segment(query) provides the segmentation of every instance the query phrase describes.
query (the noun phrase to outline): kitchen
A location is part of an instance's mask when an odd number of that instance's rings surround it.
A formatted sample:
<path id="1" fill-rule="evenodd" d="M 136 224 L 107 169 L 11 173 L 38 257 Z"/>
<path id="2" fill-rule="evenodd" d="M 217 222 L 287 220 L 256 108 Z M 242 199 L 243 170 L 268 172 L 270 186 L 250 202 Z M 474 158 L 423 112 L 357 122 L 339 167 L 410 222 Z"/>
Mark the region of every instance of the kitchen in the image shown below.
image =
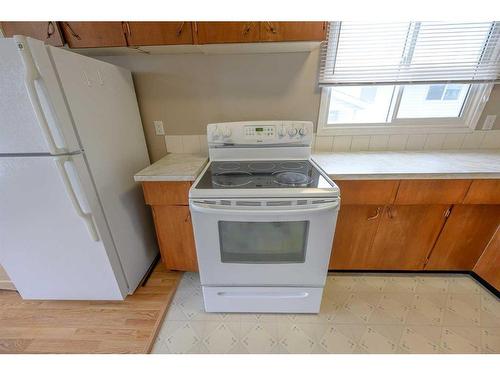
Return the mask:
<path id="1" fill-rule="evenodd" d="M 313 21 L 303 22 L 129 22 L 1 22 L 2 38 L 3 65 L 2 92 L 2 114 L 20 115 L 12 91 L 23 93 L 23 105 L 35 114 L 26 120 L 50 132 L 24 129 L 34 135 L 20 152 L 13 139 L 23 139 L 16 130 L 2 146 L 4 197 L 20 194 L 27 197 L 19 216 L 19 202 L 2 199 L 2 248 L 0 282 L 3 306 L 0 340 L 5 353 L 278 353 L 478 353 L 500 353 L 499 309 L 500 171 L 500 101 L 497 22 L 385 22 L 366 23 Z M 428 57 L 438 43 L 443 55 L 464 56 L 462 71 L 441 69 Z M 381 74 L 357 60 L 360 43 L 365 54 L 384 54 L 385 67 Z M 39 181 L 57 180 L 60 191 L 44 203 L 44 183 L 33 192 L 34 173 Z M 45 142 L 59 120 L 62 131 L 47 150 Z M 451 29 L 463 44 L 459 54 L 445 34 Z M 394 47 L 366 41 L 367 27 L 371 38 L 394 39 Z M 38 82 L 41 75 L 53 104 L 47 102 Z M 42 230 L 22 226 L 29 216 Z M 63 237 L 53 235 L 55 227 L 67 228 Z M 404 53 L 407 70 L 401 72 L 400 53 Z M 55 201 L 61 199 L 60 214 L 56 215 Z M 44 242 L 44 253 L 36 250 Z"/>

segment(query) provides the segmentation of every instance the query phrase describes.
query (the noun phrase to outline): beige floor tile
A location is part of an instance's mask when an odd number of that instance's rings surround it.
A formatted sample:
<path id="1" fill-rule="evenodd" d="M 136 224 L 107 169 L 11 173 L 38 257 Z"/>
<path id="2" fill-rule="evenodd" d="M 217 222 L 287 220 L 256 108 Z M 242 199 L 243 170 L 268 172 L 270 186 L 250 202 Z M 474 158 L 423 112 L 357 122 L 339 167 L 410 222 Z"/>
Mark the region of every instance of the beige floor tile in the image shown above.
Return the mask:
<path id="1" fill-rule="evenodd" d="M 447 277 L 432 275 L 428 276 L 419 276 L 415 279 L 417 279 L 416 293 L 447 293 L 449 288 L 449 280 Z"/>
<path id="2" fill-rule="evenodd" d="M 483 353 L 500 354 L 500 328 L 494 327 L 496 328 L 483 328 L 481 331 L 481 344 Z"/>
<path id="3" fill-rule="evenodd" d="M 500 300 L 488 292 L 489 293 L 483 293 L 480 298 L 481 302 L 481 309 L 480 322 L 481 326 L 486 327 L 500 327 Z"/>
<path id="4" fill-rule="evenodd" d="M 476 327 L 444 327 L 442 330 L 441 343 L 440 345 L 444 353 L 456 354 L 479 353 L 481 352 L 481 329 Z"/>
<path id="5" fill-rule="evenodd" d="M 403 275 L 401 276 L 393 276 L 388 278 L 387 283 L 384 289 L 384 293 L 414 293 L 417 287 L 418 280 L 416 276 Z"/>
<path id="6" fill-rule="evenodd" d="M 385 325 L 369 325 L 360 340 L 359 347 L 369 353 L 383 353 L 385 354 L 394 353 L 398 350 L 398 346 L 401 336 L 403 330 L 403 326 Z"/>
<path id="7" fill-rule="evenodd" d="M 259 354 L 272 353 L 275 349 L 279 342 L 278 335 L 278 326 L 276 321 L 272 323 L 241 323 L 241 345 L 247 353 Z"/>
<path id="8" fill-rule="evenodd" d="M 240 323 L 212 322 L 205 322 L 205 330 L 202 341 L 204 346 L 206 347 L 209 353 L 216 354 L 221 354 L 228 353 L 240 342 L 241 328 Z"/>
<path id="9" fill-rule="evenodd" d="M 163 342 L 159 344 L 170 353 L 189 353 L 196 349 L 201 342 L 203 336 L 204 324 L 201 322 L 173 321 L 168 321 L 162 328 L 158 336 L 158 341 Z"/>
<path id="10" fill-rule="evenodd" d="M 286 352 L 293 354 L 304 354 L 313 353 L 317 347 L 319 342 L 318 337 L 323 330 L 324 326 L 320 324 L 307 324 L 303 323 L 297 324 L 285 322 L 279 322 L 278 329 L 279 344 L 283 347 Z"/>
<path id="11" fill-rule="evenodd" d="M 354 284 L 353 292 L 374 292 L 379 293 L 383 292 L 386 285 L 387 285 L 388 279 L 387 277 L 378 276 L 374 275 L 367 275 L 363 276 L 359 276 Z"/>
<path id="12" fill-rule="evenodd" d="M 473 293 L 477 294 L 481 292 L 481 285 L 471 277 L 467 275 L 451 276 L 449 280 L 449 286 L 448 293 L 458 294 L 463 293 L 468 294 Z"/>
<path id="13" fill-rule="evenodd" d="M 464 293 L 462 294 L 448 294 L 447 305 L 444 313 L 443 320 L 443 325 L 448 326 L 479 326 L 480 324 L 481 311 L 480 306 L 480 297 L 478 294 L 468 293 L 469 294 Z"/>
<path id="14" fill-rule="evenodd" d="M 328 276 L 326 282 L 325 287 L 325 291 L 330 294 L 330 293 L 343 292 L 350 292 L 354 291 L 356 282 L 356 277 L 348 275 L 333 274 L 333 276 Z"/>
<path id="15" fill-rule="evenodd" d="M 334 354 L 347 353 L 352 353 L 356 350 L 358 342 L 366 330 L 366 326 L 362 325 L 328 325 L 323 327 L 323 331 L 319 338 L 319 345 L 328 353 Z"/>
<path id="16" fill-rule="evenodd" d="M 380 299 L 381 295 L 377 293 L 371 293 L 366 292 L 362 293 L 352 293 L 349 297 L 342 305 L 338 307 L 332 315 L 327 319 L 329 323 L 356 324 L 366 324 Z"/>
<path id="17" fill-rule="evenodd" d="M 404 293 L 392 293 L 390 294 L 383 294 L 375 309 L 370 316 L 369 321 L 370 324 L 404 324 L 411 308 L 414 296 L 412 294 Z"/>
<path id="18" fill-rule="evenodd" d="M 416 294 L 414 297 L 413 303 L 407 316 L 406 324 L 410 325 L 441 325 L 443 321 L 443 317 L 447 301 L 447 295 L 439 293 L 430 293 L 428 294 Z"/>
<path id="19" fill-rule="evenodd" d="M 429 326 L 407 326 L 403 331 L 399 345 L 402 350 L 407 353 L 418 354 L 436 354 L 440 353 L 441 330 L 439 327 Z"/>

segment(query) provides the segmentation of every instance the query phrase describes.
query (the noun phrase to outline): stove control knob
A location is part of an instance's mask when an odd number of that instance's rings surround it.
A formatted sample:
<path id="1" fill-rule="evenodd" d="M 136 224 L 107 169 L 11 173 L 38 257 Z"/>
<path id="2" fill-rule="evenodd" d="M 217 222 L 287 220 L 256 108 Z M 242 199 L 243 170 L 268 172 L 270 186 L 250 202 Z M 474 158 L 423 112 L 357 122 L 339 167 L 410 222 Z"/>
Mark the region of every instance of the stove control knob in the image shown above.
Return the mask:
<path id="1" fill-rule="evenodd" d="M 212 134 L 212 138 L 215 139 L 217 139 L 222 136 L 222 130 L 218 127 L 216 126 L 213 130 Z"/>
<path id="2" fill-rule="evenodd" d="M 280 127 L 279 127 L 278 131 L 278 135 L 281 137 L 285 136 L 286 134 L 285 128 L 282 126 Z"/>
<path id="3" fill-rule="evenodd" d="M 296 128 L 290 128 L 289 130 L 288 128 L 288 133 L 290 137 L 292 137 L 298 134 L 296 133 L 298 132 Z"/>
<path id="4" fill-rule="evenodd" d="M 232 133 L 231 129 L 227 127 L 225 127 L 222 133 L 222 135 L 226 138 L 230 137 Z"/>
<path id="5" fill-rule="evenodd" d="M 300 128 L 299 131 L 300 136 L 304 136 L 307 135 L 307 129 L 305 128 Z"/>

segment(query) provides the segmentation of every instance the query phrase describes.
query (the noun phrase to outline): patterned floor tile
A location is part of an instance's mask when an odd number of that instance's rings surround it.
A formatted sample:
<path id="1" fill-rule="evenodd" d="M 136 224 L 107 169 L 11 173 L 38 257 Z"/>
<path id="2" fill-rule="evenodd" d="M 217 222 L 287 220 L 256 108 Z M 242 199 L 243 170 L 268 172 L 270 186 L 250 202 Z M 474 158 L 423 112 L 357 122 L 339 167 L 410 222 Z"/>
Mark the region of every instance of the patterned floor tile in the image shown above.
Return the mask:
<path id="1" fill-rule="evenodd" d="M 326 352 L 331 354 L 352 353 L 356 350 L 358 343 L 366 329 L 366 326 L 362 325 L 328 325 L 323 327 L 323 333 L 319 340 L 319 344 Z"/>
<path id="2" fill-rule="evenodd" d="M 441 330 L 431 326 L 407 326 L 403 331 L 399 345 L 403 352 L 408 353 L 431 354 L 436 354 L 440 353 Z"/>
<path id="3" fill-rule="evenodd" d="M 402 293 L 393 293 L 389 294 L 383 294 L 375 309 L 369 317 L 369 324 L 405 324 L 407 316 L 412 306 L 413 298 L 414 298 L 412 294 Z"/>
<path id="4" fill-rule="evenodd" d="M 198 273 L 186 273 L 180 283 L 153 348 L 152 353 L 375 353 L 500 353 L 500 301 L 474 280 L 465 275 L 408 275 L 336 274 L 328 277 L 319 314 L 214 314 L 204 312 L 203 298 Z"/>
<path id="5" fill-rule="evenodd" d="M 375 354 L 376 353 L 395 353 L 398 349 L 398 345 L 402 334 L 403 328 L 402 326 L 388 325 L 369 325 L 360 340 L 359 347 L 369 353 Z"/>
<path id="6" fill-rule="evenodd" d="M 481 329 L 474 327 L 444 327 L 442 330 L 441 343 L 440 345 L 444 353 L 456 354 L 481 353 Z"/>
<path id="7" fill-rule="evenodd" d="M 274 323 L 241 323 L 241 344 L 247 353 L 260 354 L 273 353 L 279 341 L 278 336 L 278 326 L 275 321 Z"/>
<path id="8" fill-rule="evenodd" d="M 428 276 L 419 276 L 415 279 L 417 279 L 417 283 L 415 291 L 417 293 L 447 293 L 449 288 L 449 278 L 435 275 L 430 275 Z"/>
<path id="9" fill-rule="evenodd" d="M 467 294 L 448 294 L 447 306 L 444 313 L 443 320 L 443 325 L 448 326 L 479 326 L 481 313 L 480 306 L 480 295 L 471 293 Z"/>
<path id="10" fill-rule="evenodd" d="M 500 328 L 483 328 L 481 331 L 481 342 L 482 352 L 485 353 L 500 354 Z"/>
<path id="11" fill-rule="evenodd" d="M 435 325 L 440 326 L 443 321 L 443 317 L 447 302 L 447 294 L 431 293 L 429 294 L 416 294 L 414 297 L 413 303 L 407 316 L 406 324 L 419 325 Z"/>

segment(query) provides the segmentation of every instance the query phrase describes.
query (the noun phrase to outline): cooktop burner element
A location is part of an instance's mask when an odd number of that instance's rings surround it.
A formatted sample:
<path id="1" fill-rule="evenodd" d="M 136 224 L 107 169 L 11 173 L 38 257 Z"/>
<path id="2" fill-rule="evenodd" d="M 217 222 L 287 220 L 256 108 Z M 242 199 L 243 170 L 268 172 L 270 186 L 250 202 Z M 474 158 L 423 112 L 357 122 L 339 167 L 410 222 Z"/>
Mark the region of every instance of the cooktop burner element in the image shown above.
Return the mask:
<path id="1" fill-rule="evenodd" d="M 307 186 L 312 180 L 310 177 L 302 173 L 286 171 L 287 172 L 277 172 L 275 175 L 275 182 L 281 185 L 290 186 Z"/>
<path id="2" fill-rule="evenodd" d="M 196 186 L 196 189 L 231 189 L 288 188 L 295 188 L 306 187 L 310 188 L 325 187 L 331 186 L 324 178 L 313 164 L 306 160 L 278 161 L 215 161 L 211 163 Z"/>
<path id="3" fill-rule="evenodd" d="M 219 186 L 224 187 L 241 187 L 250 184 L 252 181 L 252 177 L 251 173 L 247 172 L 239 171 L 233 171 L 227 172 L 218 173 L 212 177 L 212 183 Z"/>

